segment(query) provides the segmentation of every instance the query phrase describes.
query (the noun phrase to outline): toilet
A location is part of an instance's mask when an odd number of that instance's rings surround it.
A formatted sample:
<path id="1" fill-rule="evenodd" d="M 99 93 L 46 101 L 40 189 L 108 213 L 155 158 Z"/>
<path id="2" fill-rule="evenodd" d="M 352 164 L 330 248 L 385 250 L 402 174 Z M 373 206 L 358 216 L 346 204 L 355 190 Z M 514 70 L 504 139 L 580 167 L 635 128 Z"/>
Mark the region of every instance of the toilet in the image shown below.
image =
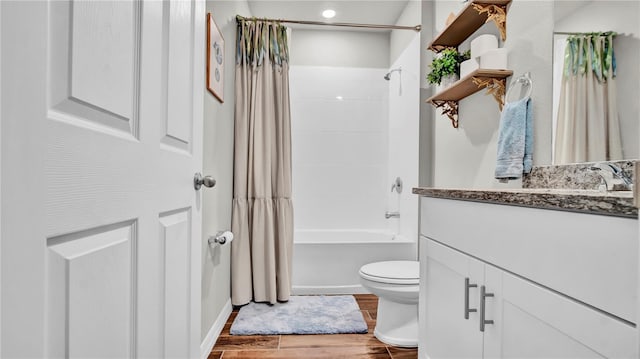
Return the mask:
<path id="1" fill-rule="evenodd" d="M 359 271 L 361 283 L 367 290 L 379 297 L 376 324 L 374 336 L 384 343 L 394 346 L 405 347 L 418 347 L 418 309 L 419 287 L 419 261 L 385 261 L 370 263 L 362 266 Z"/>

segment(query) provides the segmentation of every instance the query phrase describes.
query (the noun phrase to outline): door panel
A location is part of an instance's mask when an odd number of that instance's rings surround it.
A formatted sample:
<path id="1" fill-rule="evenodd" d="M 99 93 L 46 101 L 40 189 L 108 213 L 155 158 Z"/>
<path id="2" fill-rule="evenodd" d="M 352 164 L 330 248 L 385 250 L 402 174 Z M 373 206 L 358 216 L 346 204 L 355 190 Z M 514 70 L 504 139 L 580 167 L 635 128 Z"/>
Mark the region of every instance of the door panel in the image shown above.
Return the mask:
<path id="1" fill-rule="evenodd" d="M 193 99 L 191 90 L 193 85 L 191 76 L 185 76 L 185 73 L 191 73 L 193 60 L 190 55 L 192 51 L 193 42 L 184 40 L 192 38 L 192 9 L 190 3 L 186 1 L 170 1 L 165 4 L 165 9 L 168 13 L 171 25 L 168 29 L 168 41 L 165 54 L 168 65 L 167 105 L 166 137 L 162 139 L 164 143 L 189 152 L 192 139 L 192 129 L 189 121 L 184 121 L 183 116 L 191 117 Z"/>
<path id="2" fill-rule="evenodd" d="M 52 357 L 85 358 L 94 356 L 96 352 L 103 353 L 105 357 L 127 358 L 133 355 L 132 336 L 135 330 L 134 312 L 136 287 L 135 236 L 135 223 L 129 222 L 54 238 L 48 239 L 48 275 L 47 286 L 48 338 L 49 352 Z"/>
<path id="3" fill-rule="evenodd" d="M 133 85 L 136 71 L 137 55 L 137 38 L 140 22 L 136 15 L 140 3 L 122 1 L 80 2 L 70 3 L 71 19 L 71 33 L 70 48 L 71 58 L 70 69 L 71 97 L 85 103 L 111 112 L 125 118 L 132 117 L 134 95 L 137 90 Z"/>
<path id="4" fill-rule="evenodd" d="M 139 67 L 140 22 L 141 2 L 122 1 L 80 2 L 57 1 L 50 4 L 48 47 L 50 52 L 48 59 L 49 92 L 48 96 L 49 110 L 48 118 L 95 129 L 102 132 L 110 132 L 122 136 L 136 138 L 138 129 L 138 106 L 140 79 Z M 42 58 L 48 58 L 43 50 Z"/>
<path id="5" fill-rule="evenodd" d="M 113 357 L 198 357 L 200 340 L 200 259 L 201 221 L 199 193 L 193 189 L 193 176 L 201 167 L 205 9 L 203 1 L 58 1 L 18 2 L 1 1 L 2 47 L 2 153 L 2 282 L 2 357 Z"/>
<path id="6" fill-rule="evenodd" d="M 161 227 L 160 240 L 163 245 L 164 259 L 164 332 L 163 339 L 166 357 L 182 358 L 188 356 L 188 350 L 189 336 L 189 315 L 191 284 L 189 280 L 190 274 L 190 231 L 191 227 L 189 210 L 182 210 L 161 215 L 159 221 Z"/>

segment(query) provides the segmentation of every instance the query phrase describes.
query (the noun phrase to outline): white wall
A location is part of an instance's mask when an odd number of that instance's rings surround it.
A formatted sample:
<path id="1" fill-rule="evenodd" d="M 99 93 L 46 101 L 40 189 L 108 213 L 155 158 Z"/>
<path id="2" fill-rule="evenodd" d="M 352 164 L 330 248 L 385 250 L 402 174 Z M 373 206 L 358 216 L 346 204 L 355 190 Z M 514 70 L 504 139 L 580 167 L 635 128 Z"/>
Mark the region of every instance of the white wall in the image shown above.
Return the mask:
<path id="1" fill-rule="evenodd" d="M 440 110 L 434 110 L 434 185 L 441 187 L 464 187 L 477 188 L 516 187 L 520 186 L 520 181 L 513 181 L 508 184 L 500 184 L 494 178 L 500 112 L 497 103 L 483 91 L 475 94 L 459 102 L 459 116 L 460 126 L 457 130 L 452 127 L 448 118 L 439 114 Z M 514 71 L 514 77 L 530 71 L 534 84 L 532 96 L 534 124 L 534 164 L 549 164 L 551 159 L 551 64 L 552 52 L 553 4 L 549 1 L 514 0 L 509 8 L 507 26 L 507 40 L 500 45 L 509 49 L 509 68 Z M 461 5 L 451 1 L 437 1 L 434 5 L 434 15 L 436 19 L 436 35 L 444 26 L 444 21 L 450 12 L 458 12 Z M 463 50 L 468 48 L 470 40 L 480 34 L 486 33 L 499 34 L 495 26 L 491 23 L 483 26 L 464 43 L 459 48 Z"/>
<path id="2" fill-rule="evenodd" d="M 389 47 L 390 63 L 393 64 L 398 58 L 413 41 L 418 32 L 405 30 L 392 30 L 390 34 Z M 421 24 L 421 2 L 416 0 L 409 0 L 406 6 L 396 22 L 396 25 L 405 26 L 413 26 Z"/>
<path id="3" fill-rule="evenodd" d="M 411 192 L 412 188 L 418 187 L 419 171 L 419 127 L 420 77 L 420 34 L 411 33 L 413 37 L 391 67 L 395 68 L 402 67 L 402 73 L 393 73 L 388 84 L 389 108 L 389 139 L 387 185 L 388 210 L 400 212 L 400 219 L 389 219 L 389 229 L 408 238 L 418 240 L 418 197 Z M 400 177 L 403 181 L 404 190 L 399 195 L 396 191 L 390 192 L 390 187 L 396 177 Z"/>
<path id="4" fill-rule="evenodd" d="M 382 79 L 387 69 L 319 66 L 290 66 L 291 113 L 292 117 L 293 197 L 295 229 L 386 229 L 384 213 L 386 208 L 387 176 L 387 83 Z M 297 54 L 292 52 L 292 58 Z M 341 96 L 342 100 L 335 98 Z"/>
<path id="5" fill-rule="evenodd" d="M 202 216 L 203 220 L 202 259 L 202 338 L 203 340 L 230 298 L 230 246 L 209 246 L 206 239 L 220 230 L 231 229 L 231 210 L 233 191 L 233 148 L 234 126 L 234 96 L 236 15 L 251 16 L 246 0 L 237 1 L 207 1 L 207 12 L 211 12 L 225 39 L 225 74 L 224 103 L 221 103 L 208 92 L 205 92 L 204 106 L 203 159 L 203 173 L 214 177 L 218 181 L 214 188 L 203 190 L 203 203 Z"/>
<path id="6" fill-rule="evenodd" d="M 290 64 L 294 66 L 301 65 L 324 66 L 377 68 L 387 68 L 389 64 L 389 32 L 346 31 L 334 30 L 327 27 L 322 30 L 308 30 L 297 28 L 292 30 L 292 34 L 290 42 Z"/>
<path id="7" fill-rule="evenodd" d="M 433 107 L 424 101 L 432 95 L 432 87 L 428 83 L 426 79 L 426 75 L 429 71 L 429 65 L 432 61 L 433 53 L 427 49 L 432 40 L 435 29 L 433 25 L 434 13 L 434 1 L 421 2 L 420 17 L 420 21 L 422 25 L 422 29 L 420 33 L 420 95 L 420 102 L 419 111 L 420 115 L 419 128 L 420 137 L 419 150 L 419 186 L 433 186 L 434 182 L 434 172 L 435 144 L 434 137 L 435 127 Z"/>
<path id="8" fill-rule="evenodd" d="M 620 56 L 619 63 L 618 93 L 637 91 L 640 86 L 638 80 L 640 68 L 635 60 L 639 54 L 638 28 L 639 4 L 634 1 L 562 1 L 542 0 L 535 1 L 514 0 L 509 8 L 507 20 L 507 40 L 500 45 L 509 49 L 509 67 L 515 74 L 509 81 L 525 72 L 530 71 L 533 83 L 532 99 L 534 124 L 534 165 L 550 164 L 552 148 L 552 83 L 553 31 L 594 31 L 613 30 L 626 34 L 618 42 L 626 41 L 625 45 L 615 45 L 631 52 L 630 57 Z M 433 110 L 434 118 L 434 137 L 424 136 L 422 142 L 431 140 L 435 143 L 432 149 L 434 181 L 434 186 L 447 187 L 495 188 L 506 187 L 519 187 L 520 181 L 513 181 L 508 184 L 499 184 L 494 178 L 497 136 L 500 113 L 494 100 L 482 91 L 459 102 L 460 129 L 452 129 L 448 119 L 437 110 Z M 638 156 L 638 104 L 636 95 L 629 100 L 620 100 L 620 110 L 622 117 L 626 113 L 634 113 L 627 129 L 623 130 L 623 139 L 632 158 Z M 444 26 L 444 22 L 449 13 L 459 11 L 461 5 L 454 1 L 441 0 L 432 3 L 436 35 Z M 482 33 L 498 34 L 496 27 L 491 23 L 480 28 L 470 39 Z M 461 49 L 468 48 L 469 40 L 461 45 Z"/>

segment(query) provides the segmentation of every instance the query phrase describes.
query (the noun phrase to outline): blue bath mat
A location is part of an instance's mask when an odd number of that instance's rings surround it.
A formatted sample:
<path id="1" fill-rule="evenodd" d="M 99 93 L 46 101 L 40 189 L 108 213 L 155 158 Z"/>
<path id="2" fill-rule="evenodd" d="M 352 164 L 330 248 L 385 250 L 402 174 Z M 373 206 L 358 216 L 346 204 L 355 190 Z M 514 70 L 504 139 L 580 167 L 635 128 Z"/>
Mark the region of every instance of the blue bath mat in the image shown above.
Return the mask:
<path id="1" fill-rule="evenodd" d="M 368 328 L 357 303 L 353 295 L 345 296 L 292 296 L 288 302 L 271 305 L 262 303 L 251 303 L 241 308 L 230 329 L 230 335 L 268 335 L 291 334 L 328 334 L 367 333 Z"/>

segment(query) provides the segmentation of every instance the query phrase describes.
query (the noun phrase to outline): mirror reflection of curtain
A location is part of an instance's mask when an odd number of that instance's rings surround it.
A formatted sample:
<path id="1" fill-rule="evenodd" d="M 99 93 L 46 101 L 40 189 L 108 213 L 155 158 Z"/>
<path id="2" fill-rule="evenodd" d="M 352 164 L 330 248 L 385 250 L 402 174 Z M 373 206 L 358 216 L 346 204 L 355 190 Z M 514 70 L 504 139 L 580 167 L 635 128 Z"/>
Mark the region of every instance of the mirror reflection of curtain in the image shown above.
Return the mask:
<path id="1" fill-rule="evenodd" d="M 615 81 L 616 69 L 613 45 L 614 32 L 573 35 L 568 38 L 564 58 L 564 68 L 559 103 L 555 145 L 555 164 L 590 162 L 622 159 L 622 148 L 617 106 L 617 98 Z"/>
<path id="2" fill-rule="evenodd" d="M 276 23 L 237 17 L 237 28 L 235 88 L 234 190 L 232 220 L 232 230 L 236 236 L 232 243 L 231 264 L 231 292 L 233 305 L 244 305 L 251 301 L 274 303 L 288 300 L 290 296 L 293 240 L 293 223 L 291 157 L 291 128 L 290 113 L 288 49 L 286 27 Z"/>

